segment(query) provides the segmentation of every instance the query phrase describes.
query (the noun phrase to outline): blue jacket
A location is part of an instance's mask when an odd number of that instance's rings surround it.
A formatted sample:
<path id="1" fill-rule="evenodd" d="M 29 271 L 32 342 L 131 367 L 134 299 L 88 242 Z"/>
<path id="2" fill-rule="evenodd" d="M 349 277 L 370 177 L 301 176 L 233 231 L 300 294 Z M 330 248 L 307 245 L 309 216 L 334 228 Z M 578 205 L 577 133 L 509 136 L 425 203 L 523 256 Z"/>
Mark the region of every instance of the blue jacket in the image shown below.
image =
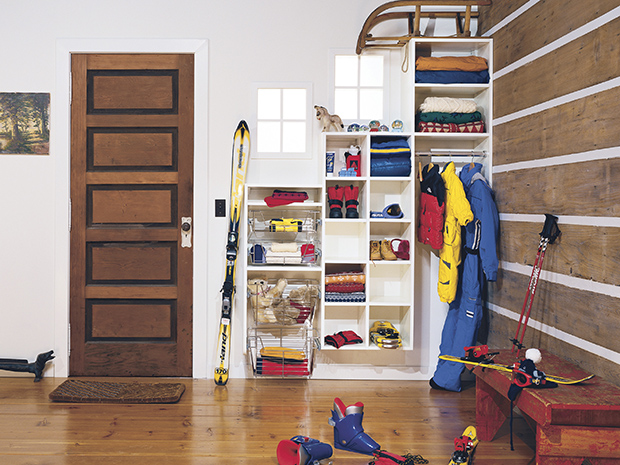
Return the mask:
<path id="1" fill-rule="evenodd" d="M 497 242 L 499 227 L 499 218 L 492 191 L 485 178 L 481 173 L 482 165 L 476 162 L 473 167 L 469 164 L 462 168 L 459 175 L 475 219 L 466 226 L 463 242 L 466 252 L 478 250 L 483 271 L 488 281 L 496 281 L 498 269 Z"/>

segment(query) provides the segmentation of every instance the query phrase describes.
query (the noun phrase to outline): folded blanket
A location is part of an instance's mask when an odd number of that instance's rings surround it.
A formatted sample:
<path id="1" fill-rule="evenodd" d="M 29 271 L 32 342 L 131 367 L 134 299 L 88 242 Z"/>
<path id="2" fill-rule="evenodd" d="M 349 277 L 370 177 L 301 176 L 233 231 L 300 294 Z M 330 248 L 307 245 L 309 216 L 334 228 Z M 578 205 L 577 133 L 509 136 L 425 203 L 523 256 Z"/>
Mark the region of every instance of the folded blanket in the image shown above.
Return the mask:
<path id="1" fill-rule="evenodd" d="M 365 290 L 365 285 L 361 283 L 334 283 L 325 285 L 325 292 L 335 292 L 344 293 L 361 292 Z"/>
<path id="2" fill-rule="evenodd" d="M 482 114 L 478 111 L 471 113 L 456 113 L 434 112 L 417 113 L 417 117 L 419 121 L 442 123 L 464 124 L 464 123 L 480 121 L 482 120 Z"/>
<path id="3" fill-rule="evenodd" d="M 371 148 L 370 150 L 371 158 L 381 158 L 404 157 L 411 158 L 411 150 L 406 137 L 386 137 L 376 136 L 371 139 Z"/>
<path id="4" fill-rule="evenodd" d="M 365 292 L 343 293 L 331 293 L 325 292 L 325 302 L 365 302 Z"/>
<path id="5" fill-rule="evenodd" d="M 277 253 L 285 252 L 288 253 L 297 252 L 298 248 L 298 244 L 294 242 L 281 243 L 276 242 L 272 243 L 271 243 L 270 247 L 269 247 L 272 252 Z"/>
<path id="6" fill-rule="evenodd" d="M 490 78 L 488 70 L 476 71 L 457 71 L 447 70 L 425 71 L 419 71 L 415 70 L 415 83 L 422 83 L 453 84 L 455 83 L 472 84 L 485 84 L 489 82 Z"/>
<path id="7" fill-rule="evenodd" d="M 365 273 L 361 272 L 349 272 L 337 273 L 329 274 L 325 276 L 325 284 L 338 283 L 365 283 Z"/>
<path id="8" fill-rule="evenodd" d="M 370 175 L 373 177 L 396 177 L 394 176 L 406 177 L 411 174 L 411 162 L 410 158 L 398 157 L 394 157 L 390 158 L 371 158 L 370 163 L 371 164 L 370 171 Z"/>
<path id="9" fill-rule="evenodd" d="M 256 364 L 256 374 L 279 376 L 309 376 L 310 374 L 308 368 L 308 360 L 304 359 L 301 363 L 284 363 L 267 360 L 259 357 Z"/>
<path id="10" fill-rule="evenodd" d="M 423 122 L 419 122 L 419 132 L 448 133 L 484 133 L 484 123 L 481 121 L 477 122 L 474 122 L 462 124 L 445 123 Z"/>
<path id="11" fill-rule="evenodd" d="M 480 71 L 488 69 L 488 64 L 485 58 L 478 56 L 442 56 L 440 57 L 418 57 L 416 60 L 416 70 L 447 70 L 470 71 Z"/>
<path id="12" fill-rule="evenodd" d="M 273 264 L 298 264 L 302 263 L 302 258 L 300 252 L 292 253 L 279 253 L 277 254 L 267 250 L 266 257 L 266 263 Z"/>
<path id="13" fill-rule="evenodd" d="M 458 113 L 472 113 L 478 110 L 475 101 L 467 99 L 461 99 L 446 97 L 427 97 L 421 105 L 419 109 L 423 112 L 435 112 Z"/>

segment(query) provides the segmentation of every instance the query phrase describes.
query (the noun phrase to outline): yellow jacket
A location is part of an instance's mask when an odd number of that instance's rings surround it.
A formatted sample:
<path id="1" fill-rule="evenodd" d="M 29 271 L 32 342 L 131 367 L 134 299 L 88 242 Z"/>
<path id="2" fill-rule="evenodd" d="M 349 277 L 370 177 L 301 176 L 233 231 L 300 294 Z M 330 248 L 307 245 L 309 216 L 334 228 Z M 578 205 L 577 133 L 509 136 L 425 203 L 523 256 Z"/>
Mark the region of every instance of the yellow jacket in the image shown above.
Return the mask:
<path id="1" fill-rule="evenodd" d="M 443 246 L 439 253 L 440 261 L 439 266 L 438 293 L 441 301 L 449 303 L 455 299 L 458 282 L 458 267 L 461 262 L 461 227 L 467 225 L 474 217 L 469 203 L 466 197 L 461 180 L 456 174 L 454 163 L 450 161 L 444 168 L 441 174 L 446 189 L 445 208 L 445 219 L 443 235 Z"/>

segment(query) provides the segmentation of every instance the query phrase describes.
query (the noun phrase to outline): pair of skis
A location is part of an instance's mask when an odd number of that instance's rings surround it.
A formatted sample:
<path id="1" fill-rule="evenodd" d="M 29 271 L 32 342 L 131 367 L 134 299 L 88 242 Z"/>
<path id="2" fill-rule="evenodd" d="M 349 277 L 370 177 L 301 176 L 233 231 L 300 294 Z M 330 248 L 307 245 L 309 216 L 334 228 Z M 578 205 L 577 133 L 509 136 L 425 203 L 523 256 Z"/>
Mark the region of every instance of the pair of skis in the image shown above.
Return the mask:
<path id="1" fill-rule="evenodd" d="M 491 359 L 487 358 L 477 359 L 472 359 L 467 356 L 463 357 L 459 357 L 448 355 L 440 355 L 439 358 L 443 360 L 461 363 L 477 367 L 488 368 L 510 373 L 517 375 L 524 375 L 519 369 L 519 362 L 512 365 L 505 365 L 496 363 Z M 543 374 L 545 379 L 559 384 L 568 385 L 577 384 L 595 377 L 591 375 L 578 379 L 571 379 L 554 375 Z M 524 386 L 528 383 L 520 383 Z"/>
<path id="2" fill-rule="evenodd" d="M 229 226 L 227 235 L 225 279 L 221 290 L 222 294 L 222 301 L 218 340 L 218 357 L 219 363 L 215 369 L 215 384 L 224 386 L 227 382 L 229 375 L 230 341 L 231 335 L 231 320 L 235 290 L 235 278 L 236 264 L 238 255 L 239 229 L 244 189 L 250 146 L 250 133 L 246 122 L 242 120 L 238 125 L 234 136 L 232 158 L 232 173 Z"/>
<path id="3" fill-rule="evenodd" d="M 556 239 L 561 233 L 557 223 L 558 218 L 550 214 L 545 214 L 546 219 L 542 230 L 537 253 L 533 267 L 521 313 L 515 336 L 511 341 L 513 343 L 512 352 L 517 348 L 519 350 L 523 348 L 523 341 L 533 302 L 546 250 L 549 244 L 553 244 Z"/>

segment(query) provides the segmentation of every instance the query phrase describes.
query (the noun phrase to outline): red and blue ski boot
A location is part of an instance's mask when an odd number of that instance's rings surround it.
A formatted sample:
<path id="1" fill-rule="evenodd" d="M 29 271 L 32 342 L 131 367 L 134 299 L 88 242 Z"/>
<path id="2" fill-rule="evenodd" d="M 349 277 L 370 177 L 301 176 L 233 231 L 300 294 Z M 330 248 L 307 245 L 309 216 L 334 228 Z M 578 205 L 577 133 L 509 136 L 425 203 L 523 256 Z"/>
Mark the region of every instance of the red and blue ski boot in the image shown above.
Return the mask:
<path id="1" fill-rule="evenodd" d="M 316 439 L 303 436 L 296 436 L 288 440 L 283 440 L 278 444 L 277 451 L 277 459 L 279 465 L 312 465 L 317 464 L 322 460 L 331 457 L 333 452 L 331 445 L 321 442 Z"/>
<path id="2" fill-rule="evenodd" d="M 329 424 L 334 426 L 334 445 L 338 449 L 369 455 L 380 449 L 380 445 L 373 440 L 364 430 L 362 426 L 363 412 L 363 404 L 359 402 L 345 407 L 340 398 L 334 398 L 334 408 L 332 411 L 332 416 L 329 420 Z"/>

